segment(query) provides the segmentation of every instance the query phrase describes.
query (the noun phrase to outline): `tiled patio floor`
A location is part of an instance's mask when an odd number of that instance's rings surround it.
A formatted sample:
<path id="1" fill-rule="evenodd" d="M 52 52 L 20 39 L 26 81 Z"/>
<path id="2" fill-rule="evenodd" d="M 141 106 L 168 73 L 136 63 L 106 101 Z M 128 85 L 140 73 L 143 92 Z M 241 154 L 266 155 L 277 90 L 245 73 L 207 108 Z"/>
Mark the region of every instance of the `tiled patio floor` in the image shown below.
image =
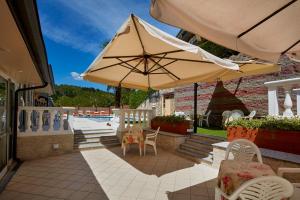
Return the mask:
<path id="1" fill-rule="evenodd" d="M 144 200 L 153 199 L 161 200 L 166 199 L 199 199 L 201 200 L 214 199 L 214 189 L 215 181 L 218 171 L 204 164 L 197 164 L 171 153 L 161 150 L 158 151 L 158 156 L 154 156 L 150 151 L 145 157 L 139 157 L 137 149 L 133 148 L 128 152 L 125 158 L 120 154 L 122 153 L 120 147 L 109 149 L 101 149 L 86 151 L 38 160 L 23 163 L 4 191 L 0 195 L 0 199 L 7 200 L 15 199 L 19 200 L 70 199 L 74 200 L 83 199 L 99 199 L 103 200 L 110 199 L 140 199 Z"/>

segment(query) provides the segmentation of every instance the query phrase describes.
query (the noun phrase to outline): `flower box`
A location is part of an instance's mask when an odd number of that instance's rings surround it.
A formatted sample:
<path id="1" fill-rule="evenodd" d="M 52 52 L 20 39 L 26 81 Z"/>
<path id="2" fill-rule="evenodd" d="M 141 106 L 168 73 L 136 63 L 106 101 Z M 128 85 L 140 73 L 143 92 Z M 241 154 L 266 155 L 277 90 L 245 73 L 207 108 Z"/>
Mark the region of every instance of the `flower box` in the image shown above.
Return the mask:
<path id="1" fill-rule="evenodd" d="M 241 126 L 238 126 L 234 127 L 228 127 L 227 130 L 227 139 L 228 141 L 232 141 L 236 139 L 247 139 L 255 143 L 258 147 L 270 149 L 285 152 L 296 154 L 300 154 L 300 131 L 277 130 L 272 130 L 257 128 L 254 129 L 250 128 L 246 128 Z"/>
<path id="2" fill-rule="evenodd" d="M 190 129 L 190 121 L 186 120 L 179 120 L 175 121 L 161 120 L 159 119 L 164 117 L 161 117 L 159 118 L 153 118 L 155 119 L 151 120 L 151 128 L 154 129 L 158 129 L 156 128 L 160 127 L 160 130 L 168 132 L 181 134 L 184 135 L 188 134 L 187 130 Z"/>

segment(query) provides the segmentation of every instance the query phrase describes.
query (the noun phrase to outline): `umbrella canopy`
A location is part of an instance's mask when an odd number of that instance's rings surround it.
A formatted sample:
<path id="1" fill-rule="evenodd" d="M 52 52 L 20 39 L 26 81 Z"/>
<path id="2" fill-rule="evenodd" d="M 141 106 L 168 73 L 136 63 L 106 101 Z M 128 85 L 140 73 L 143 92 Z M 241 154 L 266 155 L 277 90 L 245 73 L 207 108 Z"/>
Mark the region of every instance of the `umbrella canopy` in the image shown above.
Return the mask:
<path id="1" fill-rule="evenodd" d="M 197 46 L 190 44 L 179 39 L 164 32 L 133 15 L 131 15 L 121 27 L 115 36 L 101 53 L 97 57 L 82 75 L 85 80 L 102 83 L 109 85 L 140 89 L 146 89 L 151 88 L 156 89 L 160 89 L 168 87 L 174 87 L 179 85 L 207 79 L 209 75 L 227 71 L 235 71 L 239 70 L 239 66 L 233 62 L 219 58 L 205 51 Z"/>
<path id="2" fill-rule="evenodd" d="M 258 0 L 234 0 L 230 1 L 218 0 L 203 1 L 199 0 L 191 0 L 187 1 L 177 0 L 152 0 L 151 11 L 151 15 L 158 20 L 194 33 L 221 45 L 255 57 L 274 62 L 277 62 L 281 54 L 288 53 L 289 56 L 300 60 L 300 1 L 294 0 L 280 0 L 276 1 L 270 0 L 266 1 Z"/>

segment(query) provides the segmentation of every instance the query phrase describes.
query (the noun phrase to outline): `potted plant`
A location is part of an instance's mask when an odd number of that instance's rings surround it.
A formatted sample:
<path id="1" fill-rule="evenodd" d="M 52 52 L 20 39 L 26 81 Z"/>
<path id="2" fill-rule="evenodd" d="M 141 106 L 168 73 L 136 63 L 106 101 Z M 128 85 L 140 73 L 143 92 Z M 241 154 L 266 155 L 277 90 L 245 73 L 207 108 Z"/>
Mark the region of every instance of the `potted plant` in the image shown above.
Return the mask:
<path id="1" fill-rule="evenodd" d="M 173 115 L 169 116 L 158 116 L 152 119 L 151 122 L 151 127 L 152 129 L 156 129 L 160 126 L 160 130 L 173 133 L 184 134 L 184 135 L 187 134 L 187 129 L 191 128 L 190 127 L 190 123 L 189 120 L 185 120 L 184 116 L 178 116 Z"/>
<path id="2" fill-rule="evenodd" d="M 258 146 L 264 148 L 270 149 L 287 152 L 291 153 L 300 154 L 300 118 L 280 118 L 268 117 L 268 118 L 248 120 L 242 119 L 236 120 L 229 123 L 227 127 L 227 138 L 229 142 L 235 139 L 242 138 L 248 139 L 254 142 Z"/>

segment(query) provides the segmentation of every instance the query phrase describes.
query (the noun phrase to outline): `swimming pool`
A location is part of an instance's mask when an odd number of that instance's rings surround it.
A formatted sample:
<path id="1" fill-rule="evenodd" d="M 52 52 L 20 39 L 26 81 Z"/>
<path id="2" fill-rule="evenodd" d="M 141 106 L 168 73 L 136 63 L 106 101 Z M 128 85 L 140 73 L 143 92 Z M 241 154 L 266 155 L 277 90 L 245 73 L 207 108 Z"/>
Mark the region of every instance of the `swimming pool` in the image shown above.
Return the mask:
<path id="1" fill-rule="evenodd" d="M 114 117 L 110 116 L 83 116 L 85 117 L 81 116 L 76 118 L 85 118 L 98 122 L 107 122 L 112 121 L 110 120 Z"/>

